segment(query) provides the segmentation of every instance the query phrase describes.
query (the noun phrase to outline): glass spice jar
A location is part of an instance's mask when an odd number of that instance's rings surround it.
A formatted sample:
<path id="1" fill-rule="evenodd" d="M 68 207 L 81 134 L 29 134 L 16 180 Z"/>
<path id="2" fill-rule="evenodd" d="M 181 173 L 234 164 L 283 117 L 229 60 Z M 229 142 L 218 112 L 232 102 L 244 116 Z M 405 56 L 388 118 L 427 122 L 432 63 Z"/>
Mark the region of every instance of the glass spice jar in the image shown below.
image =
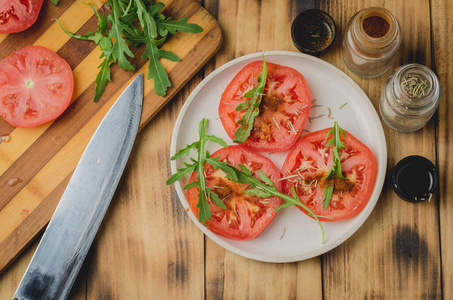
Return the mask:
<path id="1" fill-rule="evenodd" d="M 370 7 L 356 13 L 348 23 L 342 43 L 342 55 L 345 65 L 355 74 L 360 77 L 367 78 L 372 78 L 377 77 L 385 73 L 391 65 L 399 50 L 401 43 L 401 31 L 400 26 L 397 20 L 387 9 L 376 7 Z"/>
<path id="2" fill-rule="evenodd" d="M 423 127 L 430 119 L 438 107 L 440 100 L 441 90 L 439 80 L 432 70 L 423 65 L 413 63 L 399 67 L 391 74 L 387 80 L 380 100 L 379 107 L 381 117 L 388 126 L 397 131 L 404 132 L 410 132 L 415 131 Z"/>

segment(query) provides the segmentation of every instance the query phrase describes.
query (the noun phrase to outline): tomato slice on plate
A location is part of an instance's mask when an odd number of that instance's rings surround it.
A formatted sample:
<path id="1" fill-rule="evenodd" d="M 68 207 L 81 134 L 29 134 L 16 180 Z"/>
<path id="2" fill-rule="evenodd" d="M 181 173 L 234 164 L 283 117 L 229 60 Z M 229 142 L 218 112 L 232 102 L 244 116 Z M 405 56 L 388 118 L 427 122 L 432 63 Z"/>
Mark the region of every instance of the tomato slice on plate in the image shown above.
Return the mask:
<path id="1" fill-rule="evenodd" d="M 307 84 L 302 74 L 292 68 L 272 63 L 266 62 L 267 68 L 267 78 L 263 96 L 261 102 L 259 115 L 255 119 L 251 133 L 243 145 L 257 151 L 278 152 L 288 150 L 296 141 L 300 135 L 308 118 L 311 106 L 311 95 Z M 222 95 L 219 107 L 220 119 L 227 134 L 233 139 L 235 133 L 239 126 L 237 122 L 247 111 L 235 111 L 237 105 L 247 100 L 243 95 L 258 84 L 257 79 L 262 70 L 263 61 L 256 61 L 245 66 L 233 79 L 229 84 Z"/>
<path id="2" fill-rule="evenodd" d="M 16 127 L 33 127 L 47 122 L 56 118 L 63 113 L 70 103 L 73 92 L 74 82 L 72 70 L 66 61 L 54 52 L 46 48 L 38 46 L 27 46 L 17 51 L 3 59 L 0 63 L 0 113 L 4 120 Z"/>
<path id="3" fill-rule="evenodd" d="M 209 165 L 205 165 L 204 170 L 207 186 L 212 188 L 212 191 L 216 193 L 228 209 L 224 209 L 211 202 L 209 204 L 212 215 L 208 227 L 212 232 L 228 238 L 240 240 L 249 240 L 258 237 L 271 222 L 277 214 L 274 209 L 280 205 L 281 199 L 276 197 L 264 198 L 248 195 L 242 192 L 248 187 L 248 185 L 235 182 L 225 178 L 225 173 L 219 169 L 215 170 Z M 255 177 L 259 177 L 256 170 L 262 170 L 274 183 L 277 189 L 281 191 L 280 173 L 278 169 L 271 160 L 259 154 L 238 145 L 234 145 L 227 148 L 222 148 L 211 155 L 211 157 L 220 157 L 220 161 L 225 161 L 234 166 L 243 165 L 247 166 Z M 198 202 L 198 187 L 188 189 L 189 204 L 197 219 L 199 210 L 196 206 Z M 194 172 L 191 176 L 189 182 L 194 181 L 198 175 Z"/>
<path id="4" fill-rule="evenodd" d="M 44 0 L 2 0 L 0 3 L 0 33 L 4 34 L 11 33 L 19 32 L 24 30 L 28 28 L 34 24 L 38 17 L 43 1 Z"/>
<path id="5" fill-rule="evenodd" d="M 326 210 L 323 209 L 324 190 L 325 182 L 324 178 L 333 165 L 332 154 L 333 145 L 326 149 L 326 136 L 330 128 L 306 134 L 290 150 L 282 168 L 284 194 L 292 195 L 293 186 L 301 201 L 317 215 L 325 216 L 330 218 L 319 218 L 323 221 L 336 221 L 351 217 L 359 213 L 366 205 L 373 190 L 376 173 L 376 165 L 374 157 L 370 149 L 352 135 L 346 131 L 346 140 L 341 134 L 341 139 L 345 144 L 346 148 L 341 149 L 340 154 L 342 173 L 348 180 L 335 184 L 332 197 Z"/>

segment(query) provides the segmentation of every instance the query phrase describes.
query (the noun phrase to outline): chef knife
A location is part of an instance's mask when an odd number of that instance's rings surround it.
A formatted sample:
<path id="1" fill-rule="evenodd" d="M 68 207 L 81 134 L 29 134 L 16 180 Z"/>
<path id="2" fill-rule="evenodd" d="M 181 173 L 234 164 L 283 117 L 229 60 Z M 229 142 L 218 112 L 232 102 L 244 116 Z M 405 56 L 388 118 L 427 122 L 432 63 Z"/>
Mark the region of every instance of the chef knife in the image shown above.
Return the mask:
<path id="1" fill-rule="evenodd" d="M 14 299 L 24 300 L 35 299 L 66 299 L 85 258 L 112 198 L 132 148 L 139 126 L 143 102 L 143 79 L 140 73 L 119 97 L 102 121 L 88 144 L 48 225 L 33 257 L 14 295 Z"/>

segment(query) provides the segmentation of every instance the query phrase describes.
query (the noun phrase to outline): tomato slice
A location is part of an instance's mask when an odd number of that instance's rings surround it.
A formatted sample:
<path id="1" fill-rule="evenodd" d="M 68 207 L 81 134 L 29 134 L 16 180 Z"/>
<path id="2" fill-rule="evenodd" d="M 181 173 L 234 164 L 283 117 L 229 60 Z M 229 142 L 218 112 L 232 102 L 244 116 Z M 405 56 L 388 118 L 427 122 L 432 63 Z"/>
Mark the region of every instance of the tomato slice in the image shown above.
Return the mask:
<path id="1" fill-rule="evenodd" d="M 325 216 L 330 218 L 319 218 L 323 221 L 336 221 L 351 217 L 359 213 L 366 205 L 373 190 L 376 173 L 376 165 L 374 157 L 370 149 L 352 135 L 346 131 L 346 139 L 341 135 L 341 139 L 347 148 L 341 149 L 340 154 L 342 173 L 348 180 L 335 185 L 330 203 L 326 210 L 323 209 L 324 190 L 325 182 L 324 178 L 332 166 L 332 153 L 333 145 L 326 149 L 326 136 L 330 128 L 304 135 L 291 149 L 282 167 L 283 185 L 284 194 L 292 195 L 293 186 L 301 201 L 317 215 Z"/>
<path id="2" fill-rule="evenodd" d="M 38 17 L 43 1 L 44 0 L 2 0 L 0 3 L 0 33 L 4 34 L 11 33 L 19 32 L 24 30 L 28 28 L 34 24 Z"/>
<path id="3" fill-rule="evenodd" d="M 258 237 L 271 222 L 277 214 L 274 209 L 280 205 L 281 199 L 276 197 L 262 198 L 245 194 L 243 191 L 248 188 L 248 185 L 235 182 L 225 178 L 225 173 L 219 169 L 215 170 L 210 165 L 206 165 L 204 169 L 207 186 L 212 188 L 212 191 L 216 193 L 226 206 L 226 210 L 219 207 L 213 202 L 208 203 L 212 214 L 208 227 L 212 232 L 228 238 L 240 240 L 249 240 Z M 271 160 L 259 154 L 238 145 L 234 145 L 227 148 L 222 148 L 211 155 L 211 157 L 220 157 L 220 161 L 225 161 L 236 167 L 241 164 L 247 166 L 254 176 L 258 178 L 257 170 L 262 170 L 274 183 L 277 189 L 281 191 L 280 173 L 278 169 Z M 189 204 L 197 219 L 199 210 L 196 206 L 198 202 L 198 187 L 188 189 Z M 194 172 L 191 176 L 189 182 L 195 181 L 198 174 Z"/>
<path id="4" fill-rule="evenodd" d="M 260 113 L 255 119 L 250 136 L 243 144 L 256 151 L 279 152 L 287 150 L 296 142 L 304 127 L 309 115 L 312 100 L 308 86 L 302 74 L 292 68 L 272 63 L 266 62 L 267 68 L 267 78 L 265 88 L 260 107 Z M 249 99 L 242 96 L 257 84 L 257 79 L 262 70 L 263 61 L 256 61 L 245 66 L 231 81 L 222 95 L 219 107 L 220 119 L 227 134 L 233 139 L 236 131 L 239 127 L 237 122 L 247 111 L 235 111 L 237 105 Z"/>
<path id="5" fill-rule="evenodd" d="M 70 103 L 73 93 L 74 81 L 72 71 L 68 63 L 54 52 L 46 48 L 38 46 L 27 46 L 17 51 L 3 59 L 0 63 L 0 113 L 4 120 L 16 127 L 33 127 L 47 122 L 56 118 L 63 113 Z"/>

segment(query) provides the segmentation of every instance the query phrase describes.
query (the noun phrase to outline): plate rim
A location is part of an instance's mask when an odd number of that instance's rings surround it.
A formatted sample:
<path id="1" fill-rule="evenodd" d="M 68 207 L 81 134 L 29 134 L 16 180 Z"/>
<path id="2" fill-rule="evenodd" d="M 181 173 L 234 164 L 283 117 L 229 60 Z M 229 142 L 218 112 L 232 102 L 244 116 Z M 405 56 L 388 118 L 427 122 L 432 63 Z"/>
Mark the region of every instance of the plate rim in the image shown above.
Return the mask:
<path id="1" fill-rule="evenodd" d="M 170 148 L 170 158 L 177 152 L 176 146 L 178 133 L 185 114 L 193 101 L 201 90 L 205 86 L 216 76 L 229 68 L 248 60 L 264 56 L 267 58 L 271 56 L 282 56 L 295 57 L 300 59 L 309 60 L 322 65 L 334 72 L 348 82 L 363 98 L 368 100 L 364 104 L 370 111 L 375 123 L 379 125 L 378 135 L 377 139 L 381 141 L 380 145 L 383 151 L 379 157 L 380 160 L 377 165 L 382 174 L 380 177 L 376 174 L 375 186 L 373 192 L 377 191 L 377 197 L 373 204 L 369 202 L 361 213 L 363 214 L 363 220 L 358 222 L 343 235 L 343 237 L 328 245 L 321 243 L 319 248 L 300 255 L 280 256 L 276 256 L 260 255 L 248 252 L 233 246 L 223 240 L 216 234 L 210 231 L 198 222 L 188 204 L 180 184 L 174 185 L 179 200 L 189 216 L 195 224 L 205 235 L 224 249 L 239 255 L 250 259 L 264 262 L 281 263 L 302 261 L 308 259 L 313 258 L 328 252 L 342 244 L 347 240 L 366 222 L 377 203 L 380 197 L 385 180 L 385 176 L 387 168 L 387 145 L 383 128 L 378 115 L 370 99 L 358 84 L 346 74 L 335 66 L 319 58 L 309 55 L 297 52 L 277 50 L 275 51 L 261 51 L 241 56 L 229 61 L 217 68 L 202 80 L 190 94 L 179 113 L 173 129 Z M 177 170 L 176 161 L 171 160 L 171 171 L 173 175 Z M 180 199 L 183 194 L 184 199 Z"/>

